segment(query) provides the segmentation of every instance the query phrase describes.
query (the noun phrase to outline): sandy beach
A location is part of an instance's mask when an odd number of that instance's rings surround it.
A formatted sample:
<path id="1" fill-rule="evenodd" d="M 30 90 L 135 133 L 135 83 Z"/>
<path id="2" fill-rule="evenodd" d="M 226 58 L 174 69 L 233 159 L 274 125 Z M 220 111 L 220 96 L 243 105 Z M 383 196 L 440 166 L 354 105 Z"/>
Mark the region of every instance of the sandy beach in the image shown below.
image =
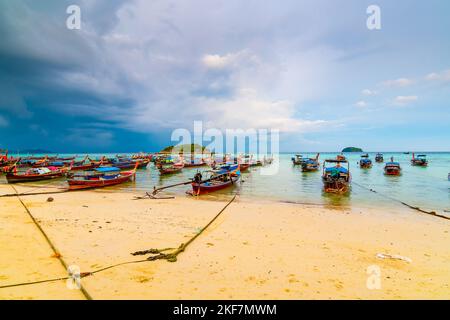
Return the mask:
<path id="1" fill-rule="evenodd" d="M 370 208 L 344 208 L 273 202 L 244 201 L 238 197 L 216 221 L 179 255 L 176 262 L 161 260 L 119 266 L 82 279 L 82 283 L 93 299 L 421 299 L 450 299 L 450 225 L 449 221 L 393 205 L 389 210 Z M 155 200 L 133 200 L 134 193 L 110 192 L 106 190 L 55 194 L 53 202 L 47 202 L 48 195 L 25 196 L 21 198 L 53 243 L 67 264 L 79 266 L 82 272 L 91 272 L 116 263 L 144 259 L 149 256 L 131 256 L 132 252 L 154 248 L 177 248 L 195 235 L 225 206 L 226 202 L 195 199 L 179 196 L 175 199 Z M 0 286 L 67 276 L 67 272 L 29 216 L 17 197 L 0 198 Z M 85 299 L 80 291 L 68 289 L 64 280 L 54 282 L 0 289 L 0 299 Z M 379 288 L 368 289 L 368 268 L 380 270 Z M 380 253 L 401 256 L 412 261 L 376 257 Z M 9 185 L 0 185 L 0 194 L 15 192 Z M 16 187 L 19 192 L 28 191 L 30 187 Z"/>

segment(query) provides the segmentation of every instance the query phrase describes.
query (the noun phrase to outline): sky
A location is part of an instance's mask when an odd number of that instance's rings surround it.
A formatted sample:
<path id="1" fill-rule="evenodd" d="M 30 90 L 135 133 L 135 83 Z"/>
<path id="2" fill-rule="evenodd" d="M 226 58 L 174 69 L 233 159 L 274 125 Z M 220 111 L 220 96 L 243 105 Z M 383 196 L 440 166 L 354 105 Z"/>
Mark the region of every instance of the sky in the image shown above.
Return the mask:
<path id="1" fill-rule="evenodd" d="M 207 0 L 174 1 L 170 0 L 88 0 L 18 1 L 0 0 L 0 147 L 12 150 L 38 148 L 61 152 L 120 152 L 155 151 L 171 144 L 171 133 L 178 128 L 192 129 L 194 121 L 202 121 L 205 128 L 230 129 L 280 129 L 280 151 L 337 151 L 347 146 L 357 146 L 369 151 L 450 151 L 450 2 L 446 0 L 417 1 L 359 0 L 314 1 L 294 0 L 271 1 Z M 381 30 L 369 30 L 366 25 L 368 5 L 378 5 L 381 10 Z M 74 4 L 81 8 L 81 30 L 67 29 L 67 7 Z"/>

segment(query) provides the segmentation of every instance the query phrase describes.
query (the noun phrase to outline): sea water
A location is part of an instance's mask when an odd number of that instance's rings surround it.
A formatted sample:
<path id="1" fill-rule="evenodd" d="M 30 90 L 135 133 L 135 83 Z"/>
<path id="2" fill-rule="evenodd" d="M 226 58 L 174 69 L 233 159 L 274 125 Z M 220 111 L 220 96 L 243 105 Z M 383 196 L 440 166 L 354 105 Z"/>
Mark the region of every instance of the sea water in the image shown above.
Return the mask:
<path id="1" fill-rule="evenodd" d="M 401 176 L 386 176 L 383 171 L 384 163 L 375 163 L 375 153 L 369 153 L 369 157 L 373 162 L 373 167 L 369 169 L 359 169 L 360 153 L 345 153 L 349 162 L 352 181 L 350 192 L 345 195 L 328 194 L 323 192 L 323 185 L 321 180 L 322 166 L 318 172 L 302 172 L 300 166 L 293 166 L 291 159 L 295 154 L 301 154 L 305 157 L 314 157 L 316 153 L 280 153 L 279 168 L 274 175 L 261 175 L 261 167 L 250 168 L 248 172 L 242 173 L 242 181 L 236 186 L 207 195 L 202 195 L 200 199 L 215 200 L 227 200 L 238 191 L 242 200 L 266 200 L 286 202 L 321 204 L 333 206 L 352 207 L 365 207 L 369 206 L 388 207 L 396 203 L 393 199 L 407 203 L 413 206 L 443 214 L 450 215 L 450 182 L 447 177 L 450 170 L 450 152 L 426 152 L 429 163 L 428 167 L 411 166 L 410 162 L 412 155 L 399 152 L 389 152 L 383 153 L 385 162 L 391 158 L 400 163 L 402 170 Z M 160 176 L 159 172 L 151 162 L 146 169 L 138 170 L 136 181 L 107 188 L 108 191 L 124 191 L 136 193 L 143 193 L 164 186 L 190 180 L 197 171 L 206 171 L 209 167 L 191 168 L 186 168 L 180 173 Z M 184 197 L 191 197 L 185 193 L 192 188 L 188 185 L 168 189 L 162 193 Z M 322 165 L 324 159 L 335 158 L 338 153 L 321 153 L 319 159 Z M 61 186 L 65 184 L 64 180 L 45 182 Z M 91 154 L 90 158 L 99 158 L 105 154 Z M 59 154 L 60 157 L 69 157 L 71 154 Z M 105 155 L 113 158 L 116 154 Z"/>

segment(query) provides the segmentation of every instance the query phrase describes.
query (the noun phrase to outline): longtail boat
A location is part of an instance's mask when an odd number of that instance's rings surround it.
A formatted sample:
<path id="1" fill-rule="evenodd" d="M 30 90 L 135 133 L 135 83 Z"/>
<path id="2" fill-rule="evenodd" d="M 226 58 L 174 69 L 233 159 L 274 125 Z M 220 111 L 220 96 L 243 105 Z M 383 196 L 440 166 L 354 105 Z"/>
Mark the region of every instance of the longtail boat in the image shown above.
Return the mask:
<path id="1" fill-rule="evenodd" d="M 320 167 L 319 156 L 320 154 L 318 153 L 315 158 L 310 158 L 304 159 L 301 165 L 302 167 L 302 172 L 305 172 L 318 171 Z"/>
<path id="2" fill-rule="evenodd" d="M 134 169 L 130 171 L 120 171 L 120 168 L 112 167 L 104 167 L 96 168 L 92 171 L 87 172 L 83 175 L 75 175 L 69 179 L 68 178 L 69 190 L 76 190 L 85 189 L 100 188 L 119 184 L 134 180 L 135 179 L 137 164 L 136 164 Z"/>
<path id="3" fill-rule="evenodd" d="M 365 155 L 361 155 L 361 158 L 359 162 L 360 168 L 364 169 L 368 169 L 372 168 L 372 160 L 370 159 L 368 154 L 363 154 Z"/>
<path id="4" fill-rule="evenodd" d="M 184 166 L 185 168 L 198 167 L 206 166 L 207 164 L 203 159 L 199 162 L 197 162 L 194 160 L 188 161 L 184 161 Z"/>
<path id="5" fill-rule="evenodd" d="M 202 180 L 202 174 L 199 172 L 196 174 L 192 183 L 192 192 L 189 194 L 196 196 L 213 192 L 227 188 L 237 183 L 240 178 L 240 164 L 234 164 L 232 165 L 226 165 L 217 170 L 213 170 L 209 171 L 210 175 L 206 180 Z"/>
<path id="6" fill-rule="evenodd" d="M 109 164 L 122 170 L 132 169 L 133 168 L 138 164 L 137 169 L 142 169 L 146 168 L 150 161 L 149 159 L 141 160 L 134 160 L 122 158 L 121 158 L 117 160 L 115 159 L 110 159 Z"/>
<path id="7" fill-rule="evenodd" d="M 95 162 L 92 162 L 86 163 L 87 157 L 82 161 L 77 163 L 72 162 L 70 166 L 70 171 L 84 171 L 94 169 L 99 167 L 103 164 L 101 160 L 99 163 Z"/>
<path id="8" fill-rule="evenodd" d="M 412 153 L 411 165 L 415 166 L 419 166 L 424 167 L 428 166 L 428 162 L 425 154 L 420 154 L 416 157 L 414 153 Z"/>
<path id="9" fill-rule="evenodd" d="M 382 163 L 384 160 L 383 154 L 379 153 L 377 153 L 375 157 L 375 161 L 378 163 Z"/>
<path id="10" fill-rule="evenodd" d="M 176 163 L 174 164 L 167 164 L 161 165 L 158 169 L 161 175 L 172 174 L 176 173 L 181 172 L 184 167 L 184 164 L 182 163 Z"/>
<path id="11" fill-rule="evenodd" d="M 32 182 L 53 179 L 63 177 L 67 172 L 67 168 L 44 167 L 42 168 L 32 168 L 23 173 L 19 173 L 12 171 L 7 172 L 6 175 L 7 182 L 9 183 Z"/>
<path id="12" fill-rule="evenodd" d="M 351 180 L 351 177 L 348 160 L 333 159 L 329 159 L 324 161 L 323 168 L 322 180 L 324 185 L 324 191 L 330 193 L 346 193 L 349 189 L 350 184 Z M 327 164 L 331 164 L 332 166 L 327 167 Z M 343 167 L 346 163 L 347 168 Z"/>
<path id="13" fill-rule="evenodd" d="M 391 157 L 391 161 L 386 163 L 384 169 L 385 176 L 386 175 L 390 175 L 399 176 L 401 173 L 401 168 L 399 163 L 398 162 L 394 162 L 393 157 Z"/>
<path id="14" fill-rule="evenodd" d="M 291 159 L 293 163 L 293 165 L 301 165 L 303 162 L 303 156 L 299 154 L 296 154 L 298 155 L 294 155 L 296 156 L 291 158 Z"/>

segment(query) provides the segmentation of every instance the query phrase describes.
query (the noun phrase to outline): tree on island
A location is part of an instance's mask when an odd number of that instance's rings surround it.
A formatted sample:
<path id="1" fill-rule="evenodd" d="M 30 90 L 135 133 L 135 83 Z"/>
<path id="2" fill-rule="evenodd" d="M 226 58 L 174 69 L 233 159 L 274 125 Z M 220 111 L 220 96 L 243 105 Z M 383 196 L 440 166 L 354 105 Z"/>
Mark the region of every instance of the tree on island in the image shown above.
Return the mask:
<path id="1" fill-rule="evenodd" d="M 360 148 L 354 147 L 347 147 L 343 149 L 342 152 L 362 152 L 364 151 Z"/>
<path id="2" fill-rule="evenodd" d="M 174 146 L 169 146 L 160 151 L 160 153 L 175 153 L 180 154 L 178 153 L 189 154 L 199 154 L 210 153 L 210 151 L 205 147 L 198 144 L 197 144 L 191 143 L 193 144 L 186 144 Z"/>

